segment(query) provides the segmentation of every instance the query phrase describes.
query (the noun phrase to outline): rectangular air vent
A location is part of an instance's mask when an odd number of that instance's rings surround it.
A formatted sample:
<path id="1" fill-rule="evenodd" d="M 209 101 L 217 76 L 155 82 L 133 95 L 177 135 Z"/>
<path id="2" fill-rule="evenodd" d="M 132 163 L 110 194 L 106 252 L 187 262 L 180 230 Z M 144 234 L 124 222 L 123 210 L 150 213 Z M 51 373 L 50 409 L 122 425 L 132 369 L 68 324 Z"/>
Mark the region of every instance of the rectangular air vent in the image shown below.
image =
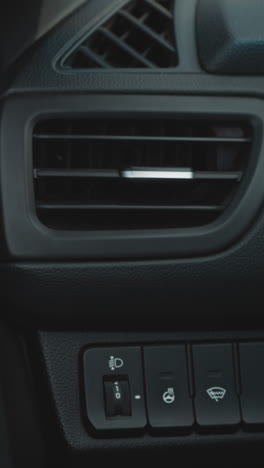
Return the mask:
<path id="1" fill-rule="evenodd" d="M 88 31 L 82 39 L 61 61 L 62 67 L 66 69 L 82 69 L 101 68 L 105 69 L 120 68 L 151 68 L 149 69 L 176 67 L 178 64 L 178 60 L 175 42 L 173 10 L 174 10 L 174 0 L 132 0 L 112 14 L 107 20 L 92 31 Z"/>
<path id="2" fill-rule="evenodd" d="M 190 120 L 164 117 L 163 119 L 93 119 L 49 120 L 36 125 L 33 136 L 33 158 L 35 199 L 37 216 L 43 224 L 51 228 L 67 230 L 183 228 L 202 226 L 214 221 L 224 213 L 236 194 L 249 160 L 252 135 L 252 128 L 245 122 L 218 120 Z"/>

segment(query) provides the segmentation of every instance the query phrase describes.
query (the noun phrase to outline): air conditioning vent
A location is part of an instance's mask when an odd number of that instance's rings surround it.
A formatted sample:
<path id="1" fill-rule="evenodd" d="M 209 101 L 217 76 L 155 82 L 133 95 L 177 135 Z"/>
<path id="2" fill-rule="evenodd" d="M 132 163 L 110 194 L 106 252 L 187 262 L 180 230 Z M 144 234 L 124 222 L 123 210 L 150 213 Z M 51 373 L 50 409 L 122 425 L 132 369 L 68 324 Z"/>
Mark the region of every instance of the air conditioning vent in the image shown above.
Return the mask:
<path id="1" fill-rule="evenodd" d="M 61 61 L 63 68 L 74 69 L 81 69 L 102 68 L 106 69 L 119 68 L 160 68 L 176 67 L 178 63 L 175 42 L 173 14 L 173 10 L 174 0 L 133 0 L 115 12 L 107 21 L 92 32 L 89 32 L 83 40 Z"/>
<path id="2" fill-rule="evenodd" d="M 200 119 L 195 121 L 166 118 L 160 119 L 147 118 L 140 120 L 125 119 L 99 120 L 94 119 L 70 120 L 52 120 L 40 123 L 34 128 L 33 147 L 34 186 L 37 216 L 43 224 L 54 229 L 73 230 L 183 228 L 202 226 L 214 221 L 223 214 L 234 198 L 244 175 L 249 160 L 252 135 L 251 127 L 245 122 L 206 121 Z"/>

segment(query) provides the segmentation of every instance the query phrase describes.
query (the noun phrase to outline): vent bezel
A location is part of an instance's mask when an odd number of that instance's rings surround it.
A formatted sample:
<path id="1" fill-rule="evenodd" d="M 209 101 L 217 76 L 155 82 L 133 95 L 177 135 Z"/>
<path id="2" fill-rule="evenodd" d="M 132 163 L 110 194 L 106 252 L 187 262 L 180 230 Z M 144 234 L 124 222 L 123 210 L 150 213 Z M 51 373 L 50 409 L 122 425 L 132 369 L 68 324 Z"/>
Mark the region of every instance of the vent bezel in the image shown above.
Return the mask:
<path id="1" fill-rule="evenodd" d="M 164 258 L 183 258 L 214 254 L 230 246 L 240 238 L 256 217 L 264 198 L 263 182 L 264 164 L 264 151 L 262 133 L 264 118 L 264 106 L 261 100 L 246 98 L 154 96 L 127 95 L 121 96 L 85 95 L 52 95 L 46 96 L 19 96 L 6 102 L 3 108 L 1 141 L 3 153 L 9 156 L 2 161 L 1 181 L 3 198 L 3 217 L 5 224 L 6 244 L 11 255 L 20 259 L 47 259 L 69 260 Z M 200 228 L 149 230 L 132 232 L 128 230 L 83 232 L 71 231 L 56 231 L 47 228 L 38 221 L 35 208 L 32 170 L 32 131 L 37 122 L 47 119 L 67 117 L 105 117 L 128 115 L 135 117 L 154 113 L 162 115 L 166 114 L 193 118 L 208 117 L 249 121 L 254 129 L 254 138 L 250 164 L 235 198 L 227 210 L 216 222 Z"/>

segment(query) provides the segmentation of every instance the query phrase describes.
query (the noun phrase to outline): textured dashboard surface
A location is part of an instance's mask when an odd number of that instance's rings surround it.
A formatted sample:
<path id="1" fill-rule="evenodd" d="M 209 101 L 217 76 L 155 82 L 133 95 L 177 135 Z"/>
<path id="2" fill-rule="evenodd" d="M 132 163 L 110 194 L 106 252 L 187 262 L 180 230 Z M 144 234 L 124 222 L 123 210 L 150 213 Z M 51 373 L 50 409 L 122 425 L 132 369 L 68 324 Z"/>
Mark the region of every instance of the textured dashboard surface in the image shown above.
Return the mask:
<path id="1" fill-rule="evenodd" d="M 6 70 L 11 63 L 37 40 L 53 28 L 57 24 L 80 6 L 85 0 L 52 0 L 34 0 L 34 3 L 30 0 L 11 0 L 5 4 L 1 13 L 0 20 L 0 68 Z"/>
<path id="2" fill-rule="evenodd" d="M 213 257 L 183 260 L 118 262 L 38 263 L 2 264 L 0 268 L 4 279 L 1 294 L 4 301 L 9 300 L 10 309 L 3 308 L 3 314 L 24 324 L 43 324 L 55 327 L 103 327 L 158 328 L 185 327 L 192 323 L 193 327 L 226 327 L 247 325 L 249 316 L 260 322 L 262 316 L 264 261 L 264 219 L 260 218 L 257 226 L 252 226 L 251 231 L 235 247 Z M 6 93 L 23 94 L 24 98 L 39 93 L 45 98 L 47 91 L 54 90 L 58 96 L 65 90 L 71 95 L 99 91 L 104 94 L 113 92 L 175 94 L 264 96 L 264 79 L 260 77 L 221 77 L 204 74 L 197 66 L 195 74 L 189 73 L 193 63 L 185 64 L 180 74 L 159 72 L 143 73 L 61 73 L 54 67 L 54 59 L 73 36 L 86 28 L 88 20 L 99 14 L 106 0 L 90 0 L 89 4 L 83 7 L 35 45 L 19 62 L 11 75 L 7 76 Z M 187 47 L 186 54 L 191 50 L 194 57 L 193 45 L 189 41 L 188 27 L 186 38 L 181 27 L 181 44 Z M 178 0 L 177 5 L 187 5 L 192 13 L 190 21 L 194 21 L 195 1 Z"/>
<path id="3" fill-rule="evenodd" d="M 55 65 L 58 55 L 73 38 L 83 34 L 89 23 L 95 18 L 101 17 L 103 11 L 110 6 L 115 4 L 120 0 L 111 0 L 111 4 L 106 0 L 89 0 L 89 2 L 81 8 L 42 39 L 19 61 L 12 71 L 6 78 L 3 92 L 9 93 L 26 92 L 55 91 L 59 92 L 67 90 L 71 93 L 84 91 L 91 92 L 146 93 L 173 94 L 194 94 L 246 96 L 262 96 L 264 91 L 264 77 L 247 77 L 213 76 L 202 72 L 197 62 L 197 54 L 195 48 L 194 28 L 196 0 L 176 0 L 175 21 L 178 37 L 180 60 L 179 74 L 174 71 L 132 72 L 121 73 L 117 71 L 102 72 L 98 71 L 90 73 L 84 72 L 79 73 L 65 72 L 59 72 Z M 177 24 L 177 18 L 184 18 L 185 27 L 183 31 L 183 24 Z"/>
<path id="4" fill-rule="evenodd" d="M 192 464 L 197 453 L 204 461 L 214 465 L 251 464 L 253 458 L 263 457 L 262 449 L 264 437 L 262 429 L 255 434 L 238 431 L 234 436 L 218 434 L 159 437 L 141 436 L 136 438 L 98 439 L 89 436 L 83 405 L 81 355 L 86 345 L 97 343 L 140 343 L 143 338 L 147 342 L 200 339 L 206 336 L 198 330 L 231 330 L 261 328 L 263 320 L 264 286 L 264 220 L 262 207 L 258 219 L 236 245 L 217 255 L 203 258 L 187 259 L 92 262 L 42 262 L 0 263 L 1 287 L 1 315 L 13 326 L 17 323 L 23 330 L 41 328 L 72 331 L 65 333 L 41 331 L 39 339 L 44 367 L 40 366 L 39 355 L 34 356 L 36 377 L 40 374 L 38 392 L 50 428 L 53 414 L 58 438 L 54 440 L 56 444 L 61 440 L 76 455 L 75 462 L 83 455 L 83 466 L 87 466 L 92 449 L 97 455 L 105 448 L 125 454 L 127 464 L 129 453 L 139 449 L 167 449 L 178 448 L 187 465 L 189 458 Z M 86 5 L 37 43 L 21 59 L 6 77 L 3 91 L 6 95 L 21 94 L 25 97 L 40 94 L 45 98 L 47 92 L 53 91 L 58 95 L 65 91 L 70 95 L 96 93 L 159 94 L 176 95 L 243 96 L 264 96 L 264 79 L 260 77 L 242 77 L 210 76 L 201 71 L 195 60 L 194 50 L 192 64 L 186 61 L 179 75 L 173 72 L 145 73 L 60 73 L 53 64 L 57 53 L 77 34 L 108 0 L 91 0 Z M 208 339 L 233 339 L 232 333 L 210 332 Z M 125 333 L 124 330 L 159 330 L 159 334 L 144 336 L 140 334 Z M 194 47 L 189 41 L 189 32 L 193 19 L 192 15 L 189 27 L 181 36 L 185 48 Z M 180 333 L 161 335 L 160 330 L 197 330 L 187 335 Z M 195 0 L 178 0 L 178 5 L 190 5 L 194 15 Z M 105 330 L 107 334 L 91 334 L 91 330 Z M 123 330 L 123 334 L 110 334 L 111 330 Z M 236 338 L 250 337 L 241 332 Z M 48 392 L 54 405 L 47 403 Z M 90 332 L 75 333 L 74 329 Z M 5 228 L 3 218 L 0 224 Z M 36 353 L 33 346 L 30 353 Z M 47 375 L 41 375 L 44 368 Z"/>
<path id="5" fill-rule="evenodd" d="M 202 259 L 161 261 L 81 263 L 37 263 L 1 265 L 1 272 L 6 286 L 2 288 L 3 299 L 8 301 L 11 307 L 6 313 L 8 318 L 23 323 L 50 326 L 62 329 L 84 327 L 91 329 L 128 329 L 132 330 L 184 328 L 201 329 L 228 329 L 240 327 L 248 328 L 250 319 L 250 325 L 261 325 L 263 316 L 264 291 L 263 287 L 264 265 L 264 220 L 262 217 L 257 224 L 238 245 L 219 255 Z"/>

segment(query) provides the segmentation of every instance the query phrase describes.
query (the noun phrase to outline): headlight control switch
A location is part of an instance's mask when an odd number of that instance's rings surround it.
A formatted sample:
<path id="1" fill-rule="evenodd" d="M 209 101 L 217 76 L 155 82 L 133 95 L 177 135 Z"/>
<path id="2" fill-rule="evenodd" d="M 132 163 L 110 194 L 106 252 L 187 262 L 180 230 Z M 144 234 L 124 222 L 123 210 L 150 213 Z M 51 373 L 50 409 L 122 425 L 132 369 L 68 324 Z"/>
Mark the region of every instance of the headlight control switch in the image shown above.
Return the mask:
<path id="1" fill-rule="evenodd" d="M 122 430 L 143 429 L 146 425 L 146 416 L 144 392 L 141 347 L 135 347 L 97 348 L 91 348 L 84 352 L 84 376 L 85 392 L 87 415 L 90 423 L 96 431 Z"/>
<path id="2" fill-rule="evenodd" d="M 115 379 L 105 379 L 104 382 L 105 407 L 106 417 L 131 416 L 131 399 L 130 394 L 129 383 L 127 379 Z"/>

